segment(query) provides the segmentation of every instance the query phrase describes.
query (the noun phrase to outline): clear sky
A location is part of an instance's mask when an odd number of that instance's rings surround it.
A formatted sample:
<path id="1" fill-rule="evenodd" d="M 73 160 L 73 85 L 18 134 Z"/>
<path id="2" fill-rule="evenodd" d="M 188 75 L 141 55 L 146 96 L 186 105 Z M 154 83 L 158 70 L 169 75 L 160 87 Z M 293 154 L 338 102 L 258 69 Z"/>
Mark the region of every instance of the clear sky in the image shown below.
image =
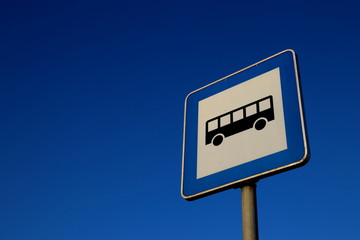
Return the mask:
<path id="1" fill-rule="evenodd" d="M 180 193 L 183 116 L 184 99 L 187 93 L 285 49 L 292 48 L 298 53 L 308 131 L 312 154 L 310 162 L 304 167 L 261 180 L 257 188 L 260 239 L 288 240 L 319 239 L 359 239 L 360 209 L 359 168 L 359 91 L 360 19 L 358 1 L 186 1 L 30 1 L 2 0 L 0 6 L 0 240 L 15 240 L 180 239 L 241 239 L 241 190 L 230 190 L 191 202 L 182 199 Z"/>

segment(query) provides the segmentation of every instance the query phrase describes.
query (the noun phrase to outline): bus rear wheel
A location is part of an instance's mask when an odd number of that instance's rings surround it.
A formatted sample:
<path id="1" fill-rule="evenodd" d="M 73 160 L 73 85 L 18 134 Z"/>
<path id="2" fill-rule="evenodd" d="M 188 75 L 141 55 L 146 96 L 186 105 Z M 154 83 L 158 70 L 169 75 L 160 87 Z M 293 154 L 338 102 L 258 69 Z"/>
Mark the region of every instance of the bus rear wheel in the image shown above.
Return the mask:
<path id="1" fill-rule="evenodd" d="M 254 128 L 257 130 L 261 130 L 266 127 L 267 121 L 263 118 L 261 118 L 257 120 L 254 124 Z"/>
<path id="2" fill-rule="evenodd" d="M 222 143 L 224 138 L 223 136 L 219 134 L 220 135 L 216 135 L 213 139 L 212 142 L 214 146 L 218 146 Z"/>

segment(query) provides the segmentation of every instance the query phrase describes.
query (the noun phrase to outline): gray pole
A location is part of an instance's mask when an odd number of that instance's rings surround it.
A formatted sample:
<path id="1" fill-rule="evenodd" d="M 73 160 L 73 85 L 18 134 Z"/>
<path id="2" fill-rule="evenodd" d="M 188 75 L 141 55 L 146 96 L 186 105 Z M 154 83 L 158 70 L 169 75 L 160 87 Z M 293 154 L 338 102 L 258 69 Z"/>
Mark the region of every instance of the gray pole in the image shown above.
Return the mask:
<path id="1" fill-rule="evenodd" d="M 242 202 L 242 222 L 243 236 L 243 240 L 258 240 L 258 233 L 257 212 L 256 191 L 256 186 L 255 182 L 250 184 L 246 185 L 241 188 Z"/>

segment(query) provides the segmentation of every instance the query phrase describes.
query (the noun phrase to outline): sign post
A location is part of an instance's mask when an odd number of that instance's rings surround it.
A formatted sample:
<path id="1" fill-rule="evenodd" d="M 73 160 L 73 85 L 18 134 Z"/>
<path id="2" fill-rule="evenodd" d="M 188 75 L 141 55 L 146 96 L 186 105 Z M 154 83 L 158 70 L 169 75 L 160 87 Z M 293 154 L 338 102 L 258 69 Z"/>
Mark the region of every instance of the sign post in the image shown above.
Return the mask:
<path id="1" fill-rule="evenodd" d="M 258 240 L 258 229 L 257 212 L 256 189 L 256 185 L 257 184 L 254 183 L 245 185 L 241 188 L 242 204 L 242 224 L 243 236 L 243 240 Z"/>
<path id="2" fill-rule="evenodd" d="M 262 178 L 304 165 L 309 160 L 309 151 L 302 107 L 302 100 L 296 56 L 294 50 L 286 50 L 281 52 L 192 92 L 186 97 L 185 104 L 182 169 L 181 194 L 186 200 L 193 200 L 231 188 L 243 187 L 243 204 L 248 204 L 248 199 L 254 198 L 255 188 L 252 190 L 253 194 L 247 196 L 248 188 L 245 183 L 255 182 Z"/>

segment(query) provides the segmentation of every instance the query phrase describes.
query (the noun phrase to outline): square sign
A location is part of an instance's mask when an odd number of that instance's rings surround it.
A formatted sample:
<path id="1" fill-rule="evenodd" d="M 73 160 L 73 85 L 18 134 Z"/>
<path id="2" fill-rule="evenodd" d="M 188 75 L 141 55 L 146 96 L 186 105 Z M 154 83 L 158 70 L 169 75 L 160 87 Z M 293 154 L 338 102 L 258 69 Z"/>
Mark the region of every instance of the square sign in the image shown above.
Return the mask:
<path id="1" fill-rule="evenodd" d="M 219 191 L 238 186 L 247 181 L 252 181 L 305 164 L 309 158 L 309 154 L 303 112 L 295 52 L 291 50 L 286 50 L 190 93 L 187 97 L 185 103 L 185 112 L 181 195 L 188 200 L 193 200 Z"/>

